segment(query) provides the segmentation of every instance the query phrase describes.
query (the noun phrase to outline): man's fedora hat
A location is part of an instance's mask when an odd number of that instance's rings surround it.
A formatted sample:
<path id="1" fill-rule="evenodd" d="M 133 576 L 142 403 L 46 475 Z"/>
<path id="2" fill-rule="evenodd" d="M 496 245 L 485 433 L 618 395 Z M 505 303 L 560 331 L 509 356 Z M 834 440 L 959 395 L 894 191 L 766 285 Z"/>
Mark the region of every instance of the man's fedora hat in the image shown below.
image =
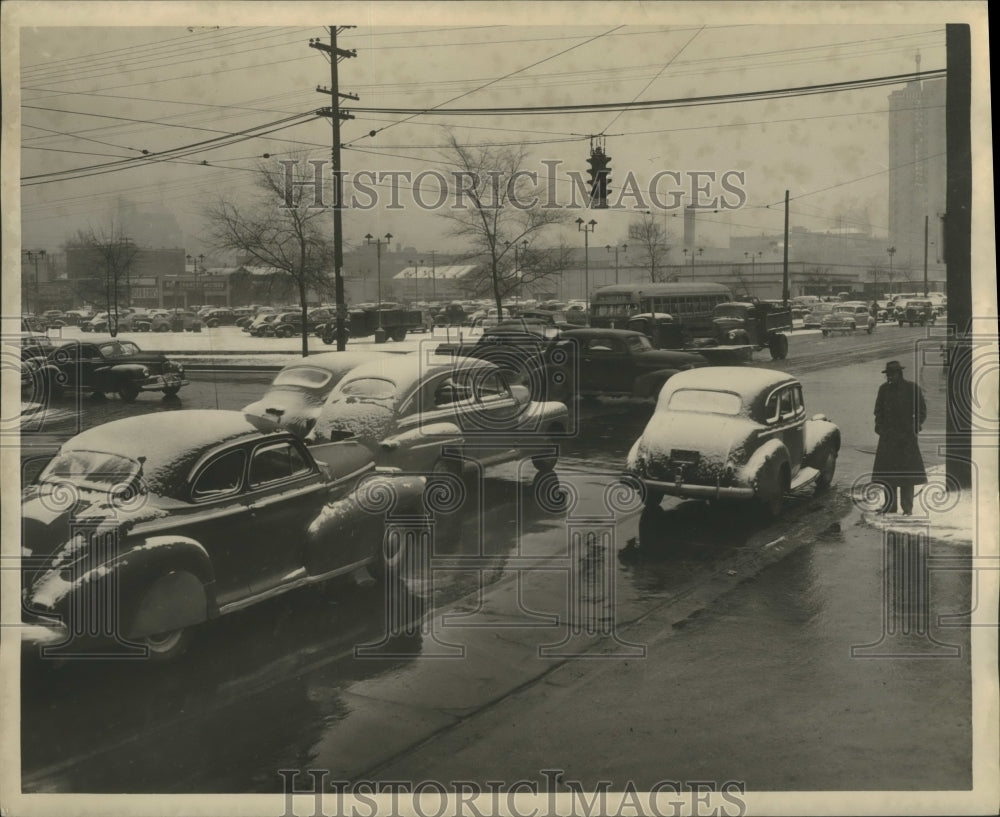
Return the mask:
<path id="1" fill-rule="evenodd" d="M 886 367 L 882 371 L 882 373 L 888 373 L 894 371 L 902 372 L 904 368 L 898 361 L 894 360 L 887 362 Z"/>

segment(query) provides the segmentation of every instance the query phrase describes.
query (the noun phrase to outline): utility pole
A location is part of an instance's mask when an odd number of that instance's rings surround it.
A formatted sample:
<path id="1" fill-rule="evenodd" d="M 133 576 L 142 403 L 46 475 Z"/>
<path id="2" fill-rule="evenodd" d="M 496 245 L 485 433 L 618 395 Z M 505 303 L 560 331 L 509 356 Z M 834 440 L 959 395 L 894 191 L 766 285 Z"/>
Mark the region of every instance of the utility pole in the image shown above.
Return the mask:
<path id="1" fill-rule="evenodd" d="M 329 30 L 330 42 L 328 46 L 317 39 L 310 40 L 309 46 L 329 54 L 331 73 L 331 86 L 328 90 L 317 86 L 317 92 L 331 94 L 331 108 L 319 111 L 323 115 L 330 115 L 332 123 L 332 174 L 334 178 L 334 206 L 333 210 L 336 324 L 336 341 L 337 351 L 344 351 L 346 347 L 346 308 L 343 278 L 343 233 L 342 229 L 343 185 L 341 162 L 341 141 L 340 124 L 342 120 L 353 119 L 353 115 L 340 109 L 340 98 L 358 101 L 357 95 L 339 93 L 338 64 L 341 59 L 356 57 L 356 50 L 347 51 L 337 47 L 337 33 L 356 26 L 331 26 Z"/>
<path id="2" fill-rule="evenodd" d="M 33 286 L 28 290 L 33 292 L 33 296 L 26 299 L 22 297 L 22 303 L 26 303 L 26 311 L 31 314 L 38 310 L 40 301 L 39 290 L 38 261 L 46 256 L 46 250 L 27 250 L 23 251 L 23 255 L 28 261 L 34 265 L 34 273 Z"/>
<path id="3" fill-rule="evenodd" d="M 924 247 L 923 268 L 924 293 L 925 298 L 928 294 L 928 227 L 929 217 L 925 213 L 924 230 Z"/>
<path id="4" fill-rule="evenodd" d="M 790 293 L 789 288 L 788 251 L 789 233 L 789 191 L 785 190 L 784 234 L 783 249 L 783 275 L 782 298 L 784 307 L 787 308 Z"/>

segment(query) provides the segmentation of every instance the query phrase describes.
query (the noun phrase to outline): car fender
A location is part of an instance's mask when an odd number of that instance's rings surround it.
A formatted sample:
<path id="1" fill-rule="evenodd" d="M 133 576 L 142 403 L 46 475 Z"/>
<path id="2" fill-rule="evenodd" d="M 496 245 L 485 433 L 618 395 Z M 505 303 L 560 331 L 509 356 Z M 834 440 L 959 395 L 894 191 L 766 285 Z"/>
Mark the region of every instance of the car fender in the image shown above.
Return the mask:
<path id="1" fill-rule="evenodd" d="M 95 601 L 114 596 L 113 623 L 115 631 L 129 637 L 137 637 L 193 625 L 217 613 L 212 597 L 214 574 L 207 552 L 197 541 L 184 536 L 166 535 L 147 538 L 114 559 L 67 580 L 58 568 L 51 569 L 33 585 L 27 601 L 31 609 L 44 608 L 66 617 L 76 610 L 92 609 Z"/>
<path id="2" fill-rule="evenodd" d="M 782 464 L 789 464 L 789 454 L 787 448 L 781 440 L 771 438 L 758 448 L 743 467 L 738 470 L 738 481 L 751 487 L 757 492 L 759 482 L 762 476 L 775 473 Z"/>
<path id="3" fill-rule="evenodd" d="M 841 444 L 841 434 L 838 426 L 821 415 L 805 421 L 803 432 L 803 451 L 804 461 L 815 466 L 811 461 L 816 454 L 832 444 L 834 451 L 839 451 Z"/>
<path id="4" fill-rule="evenodd" d="M 433 445 L 437 447 L 443 445 L 461 445 L 464 441 L 463 432 L 456 422 L 446 421 L 442 421 L 414 426 L 388 436 L 379 443 L 380 447 L 387 451 L 403 450 Z"/>
<path id="5" fill-rule="evenodd" d="M 117 380 L 143 380 L 147 376 L 144 372 L 144 370 L 148 371 L 148 367 L 144 364 L 136 364 L 130 363 L 113 365 L 106 370 L 106 374 Z"/>
<path id="6" fill-rule="evenodd" d="M 633 385 L 633 394 L 637 397 L 656 397 L 669 378 L 681 371 L 675 368 L 666 368 L 644 373 L 635 378 Z"/>

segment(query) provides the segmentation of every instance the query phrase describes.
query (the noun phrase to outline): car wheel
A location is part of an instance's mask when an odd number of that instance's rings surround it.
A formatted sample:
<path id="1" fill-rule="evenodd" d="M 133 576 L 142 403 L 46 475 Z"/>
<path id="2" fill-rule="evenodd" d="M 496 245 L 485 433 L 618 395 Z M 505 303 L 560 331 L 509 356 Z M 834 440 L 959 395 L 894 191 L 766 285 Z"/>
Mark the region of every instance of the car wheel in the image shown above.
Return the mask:
<path id="1" fill-rule="evenodd" d="M 756 498 L 759 507 L 765 518 L 769 520 L 774 520 L 780 517 L 783 507 L 785 494 L 789 484 L 789 479 L 787 466 L 782 464 L 774 478 L 768 478 L 764 474 L 760 480 Z"/>
<path id="2" fill-rule="evenodd" d="M 119 397 L 125 402 L 133 402 L 137 397 L 141 389 L 136 385 L 132 383 L 122 383 L 118 390 Z"/>
<path id="3" fill-rule="evenodd" d="M 326 335 L 322 335 L 321 338 L 325 345 L 332 345 L 334 338 L 331 336 Z"/>
<path id="4" fill-rule="evenodd" d="M 206 323 L 207 328 L 212 329 L 218 327 L 219 325 L 218 321 L 212 320 L 211 320 Z"/>
<path id="5" fill-rule="evenodd" d="M 816 480 L 816 487 L 817 491 L 822 491 L 829 487 L 832 483 L 836 469 L 837 457 L 837 451 L 831 447 L 824 452 L 822 461 L 819 467 L 819 475 Z"/>
<path id="6" fill-rule="evenodd" d="M 140 639 L 139 643 L 147 648 L 150 660 L 158 662 L 164 662 L 176 659 L 185 652 L 190 644 L 192 637 L 190 629 L 182 628 L 163 633 L 146 636 Z"/>
<path id="7" fill-rule="evenodd" d="M 163 389 L 163 393 L 165 397 L 172 397 L 176 396 L 179 392 L 181 387 L 179 386 L 171 386 Z"/>
<path id="8" fill-rule="evenodd" d="M 829 335 L 829 331 L 824 329 L 823 331 L 822 329 L 822 336 L 826 337 Z"/>
<path id="9" fill-rule="evenodd" d="M 531 457 L 532 463 L 538 472 L 545 473 L 552 471 L 558 463 L 558 443 L 550 436 L 549 442 L 556 446 L 555 452 L 550 454 L 540 455 Z M 555 424 L 550 426 L 547 432 L 548 435 L 557 435 L 563 433 L 563 429 L 561 425 Z"/>
<path id="10" fill-rule="evenodd" d="M 898 323 L 899 327 L 901 327 L 904 325 L 904 321 L 900 320 Z"/>
<path id="11" fill-rule="evenodd" d="M 866 334 L 871 335 L 874 328 L 873 326 L 869 325 L 866 329 Z"/>
<path id="12" fill-rule="evenodd" d="M 399 330 L 394 330 L 391 336 L 394 342 L 400 342 L 404 340 L 408 331 L 404 329 L 397 329 Z"/>

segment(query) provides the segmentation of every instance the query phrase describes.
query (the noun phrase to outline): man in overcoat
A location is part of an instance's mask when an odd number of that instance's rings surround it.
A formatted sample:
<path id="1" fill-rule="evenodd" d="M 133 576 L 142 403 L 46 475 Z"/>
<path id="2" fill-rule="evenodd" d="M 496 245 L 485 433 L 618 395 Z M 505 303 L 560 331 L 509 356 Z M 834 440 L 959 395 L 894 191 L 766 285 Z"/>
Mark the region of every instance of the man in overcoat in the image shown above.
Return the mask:
<path id="1" fill-rule="evenodd" d="M 924 466 L 918 445 L 917 436 L 926 418 L 926 405 L 921 389 L 915 384 L 903 378 L 904 367 L 897 361 L 889 361 L 883 371 L 887 382 L 880 386 L 874 408 L 875 431 L 879 438 L 873 470 L 873 482 L 883 484 L 888 490 L 888 498 L 880 513 L 895 513 L 897 509 L 896 489 L 899 488 L 899 501 L 904 515 L 912 514 L 915 486 L 927 482 Z"/>

